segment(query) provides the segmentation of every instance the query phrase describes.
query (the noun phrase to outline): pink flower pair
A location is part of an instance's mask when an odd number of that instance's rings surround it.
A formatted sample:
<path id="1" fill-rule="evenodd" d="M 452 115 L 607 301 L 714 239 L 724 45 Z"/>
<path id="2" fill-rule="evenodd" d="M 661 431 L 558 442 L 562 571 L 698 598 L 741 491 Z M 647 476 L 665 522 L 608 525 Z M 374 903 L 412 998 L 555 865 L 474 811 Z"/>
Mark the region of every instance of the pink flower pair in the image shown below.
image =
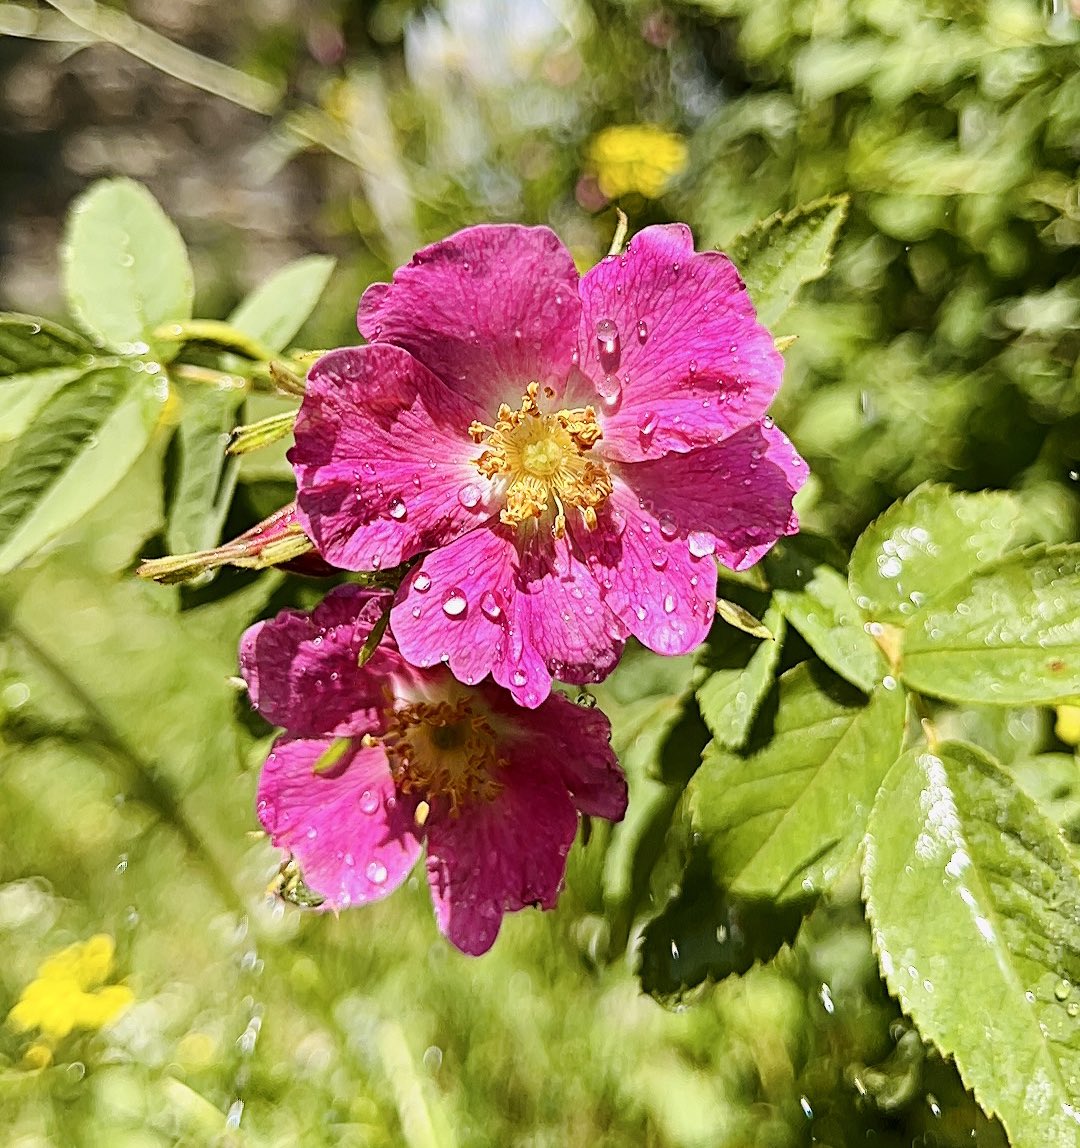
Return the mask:
<path id="1" fill-rule="evenodd" d="M 610 257 L 579 278 L 568 252 L 549 229 L 486 225 L 467 229 L 420 252 L 386 284 L 373 285 L 362 298 L 357 322 L 369 345 L 330 352 L 313 365 L 295 430 L 296 518 L 327 563 L 349 570 L 375 570 L 415 562 L 394 596 L 340 586 L 310 616 L 290 611 L 250 629 L 240 657 L 253 704 L 287 732 L 276 742 L 259 783 L 259 815 L 275 844 L 294 856 L 309 887 L 332 909 L 379 899 L 403 881 L 427 841 L 427 872 L 440 929 L 466 953 L 487 951 L 507 910 L 555 903 L 580 812 L 618 821 L 625 809 L 626 785 L 608 742 L 607 719 L 551 693 L 552 677 L 577 684 L 602 679 L 614 668 L 629 634 L 657 653 L 684 654 L 702 642 L 714 617 L 718 558 L 734 569 L 746 568 L 797 526 L 791 505 L 806 466 L 767 416 L 783 365 L 732 264 L 719 252 L 695 253 L 686 226 L 644 229 L 621 256 Z M 392 600 L 389 631 L 363 668 L 357 658 L 373 626 Z"/>

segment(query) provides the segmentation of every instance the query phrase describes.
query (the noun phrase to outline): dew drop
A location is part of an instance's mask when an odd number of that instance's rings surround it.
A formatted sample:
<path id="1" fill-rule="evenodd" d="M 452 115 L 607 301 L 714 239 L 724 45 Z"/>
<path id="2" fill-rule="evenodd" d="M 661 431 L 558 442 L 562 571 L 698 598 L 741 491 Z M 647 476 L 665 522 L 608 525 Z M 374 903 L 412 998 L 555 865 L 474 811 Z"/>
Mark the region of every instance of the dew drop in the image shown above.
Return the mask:
<path id="1" fill-rule="evenodd" d="M 664 538 L 670 540 L 676 537 L 678 533 L 678 527 L 673 516 L 669 512 L 664 512 L 659 517 L 659 526 L 661 534 Z"/>
<path id="2" fill-rule="evenodd" d="M 407 516 L 407 509 L 405 504 L 401 498 L 395 498 L 389 503 L 388 512 L 392 518 L 399 521 L 404 520 Z"/>
<path id="3" fill-rule="evenodd" d="M 621 391 L 621 383 L 618 376 L 614 374 L 605 374 L 595 382 L 597 392 L 607 405 L 613 405 L 618 401 Z"/>
<path id="4" fill-rule="evenodd" d="M 687 538 L 688 547 L 692 556 L 699 558 L 707 557 L 715 552 L 715 538 L 708 532 L 690 531 Z"/>
<path id="5" fill-rule="evenodd" d="M 373 814 L 377 811 L 379 804 L 379 799 L 377 794 L 370 790 L 364 790 L 359 801 L 359 805 L 362 812 L 369 815 Z"/>
<path id="6" fill-rule="evenodd" d="M 451 617 L 457 617 L 464 613 L 467 607 L 467 601 L 462 591 L 458 587 L 453 587 L 447 591 L 443 598 L 442 607 L 444 613 Z"/>
<path id="7" fill-rule="evenodd" d="M 637 336 L 640 343 L 644 344 L 646 342 L 649 333 L 647 324 L 645 320 L 639 319 L 637 323 Z"/>
<path id="8" fill-rule="evenodd" d="M 638 428 L 641 435 L 646 438 L 650 438 L 655 432 L 658 426 L 659 418 L 656 412 L 652 411 L 646 411 L 643 416 Z"/>
<path id="9" fill-rule="evenodd" d="M 484 615 L 492 621 L 497 621 L 503 616 L 503 610 L 498 597 L 493 591 L 489 590 L 482 595 L 480 607 Z"/>
<path id="10" fill-rule="evenodd" d="M 431 584 L 431 577 L 425 572 L 421 571 L 415 578 L 413 582 L 413 588 L 417 591 L 423 593 L 429 591 Z"/>
<path id="11" fill-rule="evenodd" d="M 676 604 L 676 601 L 672 593 L 665 596 L 663 603 L 663 608 L 666 614 L 670 614 L 674 612 Z"/>
<path id="12" fill-rule="evenodd" d="M 527 675 L 525 671 L 519 668 L 512 673 L 511 680 L 513 685 L 519 687 L 524 686 L 527 681 Z"/>
<path id="13" fill-rule="evenodd" d="M 800 1099 L 800 1106 L 804 1114 L 807 1119 L 813 1119 L 814 1115 L 812 1107 L 808 1099 L 803 1095 Z"/>
<path id="14" fill-rule="evenodd" d="M 651 562 L 654 568 L 658 571 L 664 570 L 668 563 L 668 557 L 666 551 L 662 548 L 658 547 L 651 553 Z"/>
<path id="15" fill-rule="evenodd" d="M 385 866 L 381 863 L 377 861 L 371 861 L 367 866 L 365 872 L 366 876 L 371 883 L 378 885 L 382 885 L 387 879 L 388 874 Z"/>
<path id="16" fill-rule="evenodd" d="M 477 505 L 481 498 L 481 489 L 475 484 L 469 483 L 460 488 L 458 495 L 458 501 L 465 509 L 471 509 Z"/>
<path id="17" fill-rule="evenodd" d="M 601 318 L 596 325 L 596 336 L 600 366 L 607 375 L 618 369 L 621 357 L 620 336 L 615 322 L 609 318 Z"/>
<path id="18" fill-rule="evenodd" d="M 688 372 L 692 377 L 697 371 L 697 363 L 695 359 L 691 359 L 688 364 Z"/>

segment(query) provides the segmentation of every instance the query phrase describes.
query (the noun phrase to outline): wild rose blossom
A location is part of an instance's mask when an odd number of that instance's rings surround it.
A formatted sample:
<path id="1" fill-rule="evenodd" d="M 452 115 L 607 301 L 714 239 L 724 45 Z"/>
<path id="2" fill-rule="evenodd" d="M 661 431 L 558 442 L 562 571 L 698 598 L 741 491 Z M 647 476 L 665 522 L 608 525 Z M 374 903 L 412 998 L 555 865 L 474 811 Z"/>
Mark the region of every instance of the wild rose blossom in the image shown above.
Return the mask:
<path id="1" fill-rule="evenodd" d="M 537 707 L 549 693 L 552 674 L 568 682 L 599 680 L 615 666 L 628 632 L 659 654 L 683 654 L 702 642 L 714 616 L 717 573 L 713 555 L 735 570 L 754 564 L 780 537 L 798 529 L 791 501 L 806 475 L 804 463 L 766 414 L 780 384 L 783 363 L 729 259 L 717 252 L 696 253 L 685 225 L 648 227 L 618 256 L 609 257 L 579 278 L 570 254 L 547 227 L 491 226 L 471 227 L 417 253 L 388 283 L 369 287 L 359 304 L 358 325 L 370 345 L 329 352 L 311 370 L 290 456 L 298 481 L 298 518 L 326 560 L 347 570 L 386 568 L 425 554 L 399 588 L 391 623 L 403 656 L 418 667 L 446 662 L 461 681 L 474 684 L 490 672 L 523 706 Z"/>
<path id="2" fill-rule="evenodd" d="M 439 928 L 461 951 L 483 953 L 494 943 L 504 913 L 530 905 L 554 907 L 580 813 L 619 821 L 626 808 L 626 784 L 608 741 L 610 727 L 603 714 L 553 694 L 535 711 L 524 710 L 494 684 L 464 687 L 443 668 L 415 669 L 404 662 L 388 632 L 361 668 L 357 660 L 373 628 L 391 601 L 390 593 L 346 585 L 333 590 L 311 614 L 288 610 L 247 630 L 241 642 L 240 664 L 253 704 L 269 721 L 284 728 L 263 768 L 258 791 L 258 816 L 276 846 L 292 854 L 309 889 L 325 899 L 321 907 L 334 910 L 382 899 L 404 881 L 427 841 L 427 873 Z"/>

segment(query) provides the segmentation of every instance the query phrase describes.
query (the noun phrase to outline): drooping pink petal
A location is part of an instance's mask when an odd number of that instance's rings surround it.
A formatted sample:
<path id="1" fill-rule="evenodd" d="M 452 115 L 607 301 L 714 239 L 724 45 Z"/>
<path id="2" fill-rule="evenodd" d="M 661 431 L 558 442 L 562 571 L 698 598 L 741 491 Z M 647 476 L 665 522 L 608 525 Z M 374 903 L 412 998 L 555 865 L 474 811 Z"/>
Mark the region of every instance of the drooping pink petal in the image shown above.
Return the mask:
<path id="1" fill-rule="evenodd" d="M 570 793 L 574 805 L 582 813 L 615 821 L 622 820 L 628 803 L 626 781 L 610 743 L 611 729 L 608 719 L 599 709 L 575 704 L 559 693 L 552 693 L 543 705 L 532 711 L 513 705 L 503 691 L 488 686 L 485 699 L 497 723 L 501 752 L 507 756 L 515 770 L 540 772 L 555 770 Z"/>
<path id="2" fill-rule="evenodd" d="M 670 451 L 682 452 L 718 441 L 764 416 L 780 385 L 783 363 L 770 335 L 756 320 L 753 305 L 733 264 L 719 252 L 694 253 L 691 231 L 683 224 L 648 227 L 635 236 L 624 255 L 607 258 L 587 272 L 581 282 L 580 368 L 601 394 L 615 400 L 595 403 L 603 421 L 603 456 L 628 461 L 656 458 Z M 598 323 L 609 336 L 598 338 Z"/>
<path id="3" fill-rule="evenodd" d="M 577 829 L 578 817 L 565 786 L 556 772 L 539 768 L 515 768 L 513 763 L 498 775 L 502 788 L 494 800 L 466 805 L 457 817 L 443 817 L 429 825 L 427 870 L 439 929 L 464 953 L 479 955 L 487 951 L 496 939 L 503 914 L 532 904 L 550 910 L 555 904 L 565 871 L 566 858 Z"/>
<path id="4" fill-rule="evenodd" d="M 490 500 L 490 481 L 481 476 L 471 461 L 480 452 L 468 436 L 469 423 L 487 413 L 452 391 L 408 353 L 395 346 L 383 344 L 329 352 L 313 366 L 295 427 L 295 444 L 289 453 L 296 474 L 298 517 L 324 558 L 345 569 L 366 570 L 391 567 L 456 537 L 488 519 L 497 508 Z"/>
<path id="5" fill-rule="evenodd" d="M 401 585 L 391 615 L 391 625 L 404 658 L 416 666 L 431 666 L 444 661 L 461 681 L 472 685 L 490 672 L 498 683 L 507 687 L 519 704 L 533 709 L 549 695 L 553 675 L 576 682 L 600 680 L 616 665 L 627 632 L 601 600 L 599 589 L 585 565 L 575 557 L 567 539 L 556 541 L 548 535 L 533 534 L 531 543 L 522 543 L 513 529 L 501 526 L 474 532 L 428 555 Z"/>
<path id="6" fill-rule="evenodd" d="M 680 535 L 676 522 L 659 519 L 640 506 L 638 497 L 618 478 L 595 531 L 589 533 L 576 526 L 575 538 L 586 555 L 591 571 L 601 586 L 605 603 L 646 647 L 660 654 L 673 655 L 688 653 L 705 639 L 715 615 L 717 571 L 712 555 L 698 556 L 690 552 L 685 531 Z"/>
<path id="7" fill-rule="evenodd" d="M 570 253 L 549 228 L 512 225 L 484 225 L 467 228 L 416 253 L 411 263 L 395 271 L 392 284 L 377 284 L 367 289 L 359 305 L 358 327 L 366 339 L 391 342 L 409 351 L 453 389 L 485 407 L 490 417 L 504 400 L 515 407 L 527 383 L 533 380 L 562 393 L 574 353 L 580 308 L 577 292 L 578 276 Z"/>
<path id="8" fill-rule="evenodd" d="M 370 632 L 390 602 L 390 593 L 346 585 L 333 589 L 311 613 L 288 610 L 248 628 L 240 642 L 240 666 L 252 704 L 270 723 L 286 728 L 293 736 L 308 737 L 376 732 L 380 727 L 386 675 L 399 671 L 403 664 L 390 639 L 385 638 L 362 671 L 358 666 L 358 656 Z"/>
<path id="9" fill-rule="evenodd" d="M 415 823 L 415 799 L 396 794 L 386 757 L 381 748 L 360 748 L 358 740 L 325 772 L 316 768 L 333 743 L 330 739 L 306 740 L 279 738 L 263 767 L 258 790 L 258 814 L 274 845 L 295 856 L 305 884 L 326 899 L 322 909 L 337 909 L 381 899 L 403 883 L 422 849 Z"/>
<path id="10" fill-rule="evenodd" d="M 661 524 L 673 523 L 682 538 L 693 532 L 690 544 L 701 553 L 714 547 L 717 557 L 729 568 L 742 571 L 755 563 L 771 548 L 779 537 L 798 532 L 798 521 L 791 502 L 809 475 L 806 465 L 785 435 L 768 420 L 748 427 L 716 445 L 684 454 L 670 454 L 659 460 L 620 467 L 623 479 Z"/>

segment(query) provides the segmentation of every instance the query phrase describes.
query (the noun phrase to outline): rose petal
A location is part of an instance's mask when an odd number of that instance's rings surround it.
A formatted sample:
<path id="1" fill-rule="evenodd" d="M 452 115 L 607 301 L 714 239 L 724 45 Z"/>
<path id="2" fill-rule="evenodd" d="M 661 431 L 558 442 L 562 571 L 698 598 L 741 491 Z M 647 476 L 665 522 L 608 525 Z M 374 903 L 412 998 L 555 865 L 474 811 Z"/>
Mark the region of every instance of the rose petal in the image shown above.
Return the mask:
<path id="1" fill-rule="evenodd" d="M 769 422 L 746 428 L 715 446 L 619 468 L 624 480 L 656 519 L 675 522 L 682 538 L 692 531 L 712 536 L 717 557 L 731 569 L 742 570 L 756 563 L 782 536 L 797 533 L 799 523 L 792 509 L 792 500 L 809 475 L 806 465 L 785 435 Z M 698 547 L 706 546 L 709 540 L 698 538 Z"/>
<path id="2" fill-rule="evenodd" d="M 346 584 L 332 590 L 312 613 L 284 610 L 273 619 L 256 623 L 245 632 L 240 643 L 240 666 L 252 704 L 268 722 L 288 729 L 293 736 L 314 737 L 376 731 L 382 722 L 383 686 L 386 675 L 398 671 L 403 665 L 390 640 L 385 638 L 362 671 L 358 666 L 358 656 L 371 630 L 391 601 L 389 593 Z"/>
<path id="3" fill-rule="evenodd" d="M 639 500 L 619 478 L 594 531 L 588 532 L 576 526 L 574 535 L 602 589 L 605 603 L 643 644 L 656 653 L 678 655 L 692 651 L 707 635 L 715 613 L 717 570 L 712 556 L 699 557 L 691 554 L 686 539 L 639 505 Z"/>
<path id="4" fill-rule="evenodd" d="M 605 259 L 582 277 L 580 291 L 583 305 L 579 338 L 580 368 L 603 396 L 613 390 L 604 378 L 620 380 L 617 402 L 596 402 L 603 426 L 602 452 L 606 458 L 634 461 L 715 443 L 763 416 L 779 388 L 784 363 L 768 331 L 756 322 L 754 309 L 741 278 L 727 257 L 717 252 L 694 253 L 691 231 L 683 224 L 648 227 L 635 236 L 624 255 Z M 610 319 L 618 334 L 618 356 L 602 356 L 596 324 Z"/>
<path id="5" fill-rule="evenodd" d="M 359 748 L 356 741 L 329 771 L 317 772 L 315 767 L 333 743 L 329 740 L 298 740 L 279 738 L 263 769 L 258 788 L 258 815 L 275 845 L 296 857 L 305 884 L 326 899 L 323 909 L 337 909 L 381 899 L 398 887 L 409 873 L 421 850 L 414 819 L 415 799 L 397 795 L 384 752 L 379 748 Z"/>
<path id="6" fill-rule="evenodd" d="M 295 428 L 295 444 L 289 453 L 298 481 L 298 518 L 324 558 L 345 569 L 366 570 L 390 567 L 461 535 L 491 516 L 490 485 L 472 463 L 479 450 L 467 435 L 470 423 L 485 412 L 451 391 L 417 360 L 395 346 L 338 349 L 324 356 L 313 366 Z"/>
<path id="7" fill-rule="evenodd" d="M 571 255 L 549 228 L 512 225 L 485 225 L 467 228 L 417 253 L 410 264 L 395 271 L 392 284 L 376 284 L 366 291 L 359 305 L 358 326 L 365 339 L 387 341 L 405 348 L 456 391 L 485 407 L 490 419 L 502 401 L 516 407 L 527 383 L 534 380 L 562 393 L 575 347 L 580 306 L 577 293 L 578 276 Z"/>
<path id="8" fill-rule="evenodd" d="M 532 543 L 519 542 L 517 532 L 501 526 L 476 531 L 427 556 L 402 584 L 391 614 L 391 625 L 404 658 L 416 666 L 431 666 L 443 660 L 459 680 L 472 685 L 491 672 L 496 681 L 509 688 L 518 704 L 533 708 L 549 696 L 552 674 L 568 681 L 599 681 L 617 664 L 626 630 L 603 604 L 596 582 L 565 540 L 557 542 L 548 535 L 531 534 Z"/>
<path id="9" fill-rule="evenodd" d="M 465 806 L 457 817 L 441 818 L 429 827 L 427 870 L 439 929 L 462 951 L 476 956 L 487 951 L 495 941 L 504 913 L 535 904 L 546 909 L 554 908 L 565 870 L 566 857 L 577 831 L 577 814 L 561 780 L 539 760 L 534 768 L 508 768 L 500 773 L 502 788 L 494 800 Z"/>
<path id="10" fill-rule="evenodd" d="M 609 721 L 601 710 L 576 704 L 555 692 L 536 710 L 528 710 L 512 704 L 503 691 L 488 687 L 485 698 L 499 725 L 500 752 L 508 755 L 515 769 L 543 771 L 555 769 L 570 793 L 575 807 L 584 814 L 618 822 L 624 816 L 627 803 L 626 781 L 610 743 L 611 729 Z"/>

